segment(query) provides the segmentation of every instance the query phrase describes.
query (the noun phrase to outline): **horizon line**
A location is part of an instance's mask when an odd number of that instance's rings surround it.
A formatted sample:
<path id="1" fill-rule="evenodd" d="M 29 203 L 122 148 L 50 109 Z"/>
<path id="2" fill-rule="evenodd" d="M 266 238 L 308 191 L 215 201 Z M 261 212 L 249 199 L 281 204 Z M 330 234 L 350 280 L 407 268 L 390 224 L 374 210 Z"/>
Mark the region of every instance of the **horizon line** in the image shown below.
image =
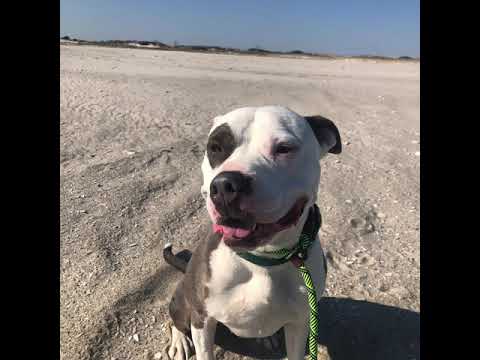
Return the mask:
<path id="1" fill-rule="evenodd" d="M 347 54 L 341 55 L 333 52 L 313 52 L 297 49 L 285 51 L 273 50 L 257 46 L 247 48 L 213 45 L 178 44 L 175 39 L 172 44 L 158 40 L 148 40 L 126 39 L 91 40 L 81 39 L 64 35 L 59 38 L 64 40 L 67 38 L 71 41 L 98 43 L 103 42 L 119 42 L 154 43 L 152 44 L 158 43 L 171 48 L 192 47 L 214 48 L 226 50 L 253 52 L 255 50 L 268 52 L 274 54 L 291 54 L 295 52 L 301 52 L 297 55 L 329 56 L 334 57 L 360 57 L 394 59 L 392 60 L 406 58 L 414 60 L 420 60 L 420 56 L 416 57 L 407 55 L 395 56 L 390 56 L 384 55 L 363 53 L 353 54 Z"/>

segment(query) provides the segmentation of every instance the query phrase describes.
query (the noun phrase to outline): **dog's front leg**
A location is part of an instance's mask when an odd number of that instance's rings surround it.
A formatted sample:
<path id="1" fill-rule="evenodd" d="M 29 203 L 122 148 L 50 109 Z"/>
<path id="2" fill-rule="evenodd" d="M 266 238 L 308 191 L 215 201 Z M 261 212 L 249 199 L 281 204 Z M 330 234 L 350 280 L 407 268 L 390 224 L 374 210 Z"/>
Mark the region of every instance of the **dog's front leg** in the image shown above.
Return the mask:
<path id="1" fill-rule="evenodd" d="M 192 339 L 194 344 L 196 356 L 196 360 L 214 360 L 214 343 L 217 321 L 213 318 L 206 318 L 203 322 L 203 328 L 197 328 L 192 322 L 191 329 Z"/>
<path id="2" fill-rule="evenodd" d="M 284 328 L 285 334 L 286 349 L 287 353 L 288 360 L 302 360 L 304 359 L 307 340 L 309 332 L 308 319 L 306 322 L 292 323 L 286 324 Z"/>

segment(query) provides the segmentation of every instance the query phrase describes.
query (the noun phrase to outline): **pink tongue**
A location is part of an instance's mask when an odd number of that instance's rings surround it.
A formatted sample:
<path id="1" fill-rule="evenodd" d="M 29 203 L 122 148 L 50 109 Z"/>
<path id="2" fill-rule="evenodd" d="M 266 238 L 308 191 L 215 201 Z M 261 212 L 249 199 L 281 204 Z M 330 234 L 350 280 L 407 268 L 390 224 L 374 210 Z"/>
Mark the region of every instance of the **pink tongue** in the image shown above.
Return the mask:
<path id="1" fill-rule="evenodd" d="M 238 228 L 232 228 L 220 225 L 214 224 L 213 227 L 214 232 L 221 233 L 228 238 L 233 238 L 231 237 L 240 238 L 244 238 L 248 236 L 251 232 L 251 230 L 242 229 Z"/>

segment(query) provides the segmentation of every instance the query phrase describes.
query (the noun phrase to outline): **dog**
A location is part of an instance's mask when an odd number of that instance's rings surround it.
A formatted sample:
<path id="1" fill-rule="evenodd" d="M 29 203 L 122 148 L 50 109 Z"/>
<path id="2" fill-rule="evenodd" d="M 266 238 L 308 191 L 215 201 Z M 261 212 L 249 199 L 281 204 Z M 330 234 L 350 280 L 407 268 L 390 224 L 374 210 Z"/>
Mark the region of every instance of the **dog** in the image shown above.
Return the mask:
<path id="1" fill-rule="evenodd" d="M 305 285 L 295 266 L 288 262 L 275 266 L 260 266 L 246 260 L 238 255 L 246 252 L 267 257 L 276 250 L 293 248 L 298 242 L 301 231 L 317 198 L 320 178 L 320 159 L 328 153 L 339 154 L 342 149 L 339 131 L 332 121 L 321 116 L 302 116 L 287 108 L 279 106 L 241 108 L 215 118 L 210 132 L 202 165 L 203 181 L 201 189 L 212 224 L 212 231 L 206 239 L 198 244 L 189 261 L 173 254 L 169 243 L 164 250 L 164 260 L 186 274 L 178 285 L 170 303 L 169 312 L 173 322 L 172 335 L 168 356 L 176 360 L 185 360 L 190 358 L 192 342 L 198 360 L 214 360 L 214 341 L 217 322 L 223 323 L 231 332 L 240 337 L 269 337 L 283 327 L 287 357 L 291 360 L 303 360 L 309 329 L 309 308 Z M 318 300 L 324 291 L 327 271 L 325 257 L 317 235 L 305 263 L 311 274 Z"/>

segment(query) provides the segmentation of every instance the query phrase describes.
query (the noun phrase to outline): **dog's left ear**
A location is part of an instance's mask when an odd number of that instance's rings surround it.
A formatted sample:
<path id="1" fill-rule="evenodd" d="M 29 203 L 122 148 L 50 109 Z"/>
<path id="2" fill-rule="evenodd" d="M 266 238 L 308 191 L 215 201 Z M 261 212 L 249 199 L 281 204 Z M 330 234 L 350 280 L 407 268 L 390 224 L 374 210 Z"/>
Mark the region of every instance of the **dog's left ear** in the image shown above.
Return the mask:
<path id="1" fill-rule="evenodd" d="M 330 153 L 336 154 L 340 154 L 342 150 L 341 139 L 339 131 L 335 124 L 330 120 L 326 118 L 319 115 L 314 116 L 306 116 L 304 117 L 310 126 L 314 133 L 321 147 L 326 149 Z"/>

